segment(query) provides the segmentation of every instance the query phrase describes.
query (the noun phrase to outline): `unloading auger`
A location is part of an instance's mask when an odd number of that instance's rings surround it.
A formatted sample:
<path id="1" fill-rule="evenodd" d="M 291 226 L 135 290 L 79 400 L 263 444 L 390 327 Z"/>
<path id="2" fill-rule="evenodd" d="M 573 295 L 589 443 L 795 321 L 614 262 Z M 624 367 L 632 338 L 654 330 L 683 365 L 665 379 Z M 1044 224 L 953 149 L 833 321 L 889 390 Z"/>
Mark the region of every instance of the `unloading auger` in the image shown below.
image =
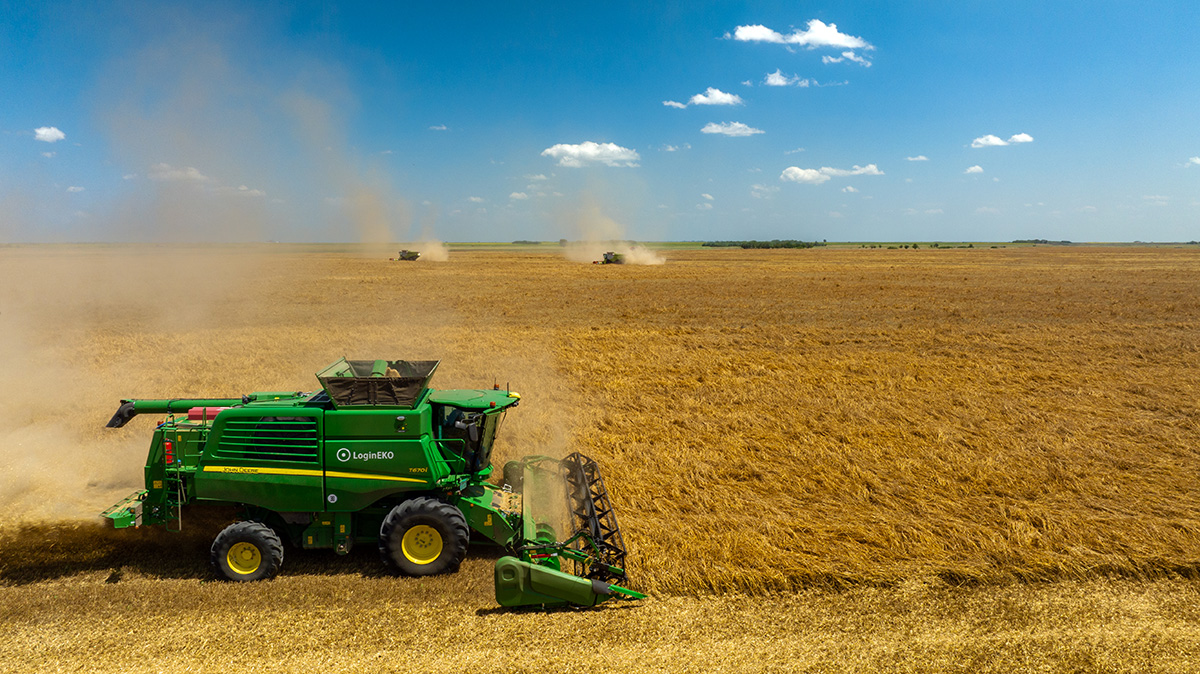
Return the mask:
<path id="1" fill-rule="evenodd" d="M 341 360 L 317 373 L 323 389 L 315 392 L 257 392 L 238 397 L 207 399 L 124 400 L 107 426 L 118 429 L 140 414 L 167 414 L 154 431 L 145 468 L 145 486 L 102 514 L 117 528 L 158 525 L 179 530 L 185 506 L 236 506 L 242 517 L 215 537 L 210 560 L 219 575 L 239 582 L 273 577 L 283 565 L 284 540 L 299 548 L 331 548 L 343 555 L 359 544 L 377 546 L 384 562 L 401 573 L 417 576 L 457 571 L 472 538 L 505 548 L 495 567 L 496 599 L 503 606 L 595 605 L 611 599 L 637 599 L 645 596 L 627 587 L 626 550 L 597 462 L 577 452 L 562 460 L 536 455 L 505 464 L 503 485 L 491 484 L 491 449 L 506 411 L 519 405 L 520 395 L 509 390 L 435 390 L 427 387 L 439 361 Z"/>

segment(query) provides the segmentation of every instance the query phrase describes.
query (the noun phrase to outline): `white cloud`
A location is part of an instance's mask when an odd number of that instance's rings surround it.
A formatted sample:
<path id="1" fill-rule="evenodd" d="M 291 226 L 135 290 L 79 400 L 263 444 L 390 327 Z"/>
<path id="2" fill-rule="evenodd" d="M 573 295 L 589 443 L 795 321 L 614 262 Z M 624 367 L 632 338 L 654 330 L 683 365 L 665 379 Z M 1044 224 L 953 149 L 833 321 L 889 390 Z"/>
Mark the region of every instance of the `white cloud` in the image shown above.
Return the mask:
<path id="1" fill-rule="evenodd" d="M 1189 158 L 1185 166 L 1200 165 L 1200 156 L 1195 156 L 1190 158 Z"/>
<path id="2" fill-rule="evenodd" d="M 736 137 L 741 137 L 765 133 L 764 131 L 749 126 L 739 122 L 726 122 L 718 124 L 711 122 L 701 129 L 701 132 L 707 134 L 721 134 Z"/>
<path id="3" fill-rule="evenodd" d="M 86 188 L 79 186 L 69 186 L 66 191 L 69 193 L 76 193 L 83 192 Z"/>
<path id="4" fill-rule="evenodd" d="M 762 25 L 737 26 L 732 38 L 738 41 L 765 42 L 801 46 L 813 49 L 820 47 L 829 47 L 849 49 L 875 49 L 862 38 L 841 33 L 837 29 L 836 24 L 828 24 L 816 19 L 808 21 L 807 30 L 802 31 L 798 30 L 789 35 L 784 35 Z"/>
<path id="5" fill-rule="evenodd" d="M 966 174 L 977 174 L 985 172 L 982 167 L 978 165 L 974 165 L 968 168 L 963 172 Z"/>
<path id="6" fill-rule="evenodd" d="M 713 87 L 708 87 L 704 93 L 693 95 L 686 104 L 671 100 L 663 101 L 663 105 L 665 106 L 683 109 L 691 105 L 743 105 L 744 101 L 738 95 L 725 92 Z"/>
<path id="7" fill-rule="evenodd" d="M 906 161 L 928 161 L 928 158 L 924 155 L 919 155 L 915 156 L 906 157 Z"/>
<path id="8" fill-rule="evenodd" d="M 531 175 L 526 175 L 525 178 L 530 181 L 543 181 L 547 180 L 547 176 L 543 174 L 535 174 Z"/>
<path id="9" fill-rule="evenodd" d="M 806 78 L 802 78 L 796 75 L 788 76 L 782 74 L 779 68 L 775 72 L 767 74 L 764 79 L 764 85 L 778 87 L 787 86 L 808 87 L 812 83 Z"/>
<path id="10" fill-rule="evenodd" d="M 1009 143 L 994 135 L 989 134 L 977 138 L 972 141 L 971 146 L 973 148 L 980 148 L 992 146 L 1005 146 Z"/>
<path id="11" fill-rule="evenodd" d="M 1010 137 L 1008 140 L 1009 143 L 1024 143 L 1033 142 L 1033 137 L 1028 134 L 1024 133 L 1019 133 Z"/>
<path id="12" fill-rule="evenodd" d="M 780 180 L 809 184 L 820 184 L 830 180 L 830 176 L 823 173 L 815 169 L 803 169 L 793 166 L 785 169 L 780 176 Z"/>
<path id="13" fill-rule="evenodd" d="M 714 199 L 714 198 L 711 194 L 703 193 L 702 192 L 701 197 L 709 201 L 715 200 Z"/>
<path id="14" fill-rule="evenodd" d="M 798 167 L 789 167 L 782 172 L 780 180 L 810 184 L 820 184 L 826 182 L 832 177 L 844 177 L 854 175 L 884 175 L 875 164 L 869 164 L 865 166 L 854 165 L 852 169 L 839 169 L 828 167 L 822 167 L 818 169 L 802 169 Z"/>
<path id="15" fill-rule="evenodd" d="M 696 94 L 689 100 L 689 104 L 694 105 L 741 105 L 745 102 L 737 95 L 724 92 L 709 86 L 703 94 Z"/>
<path id="16" fill-rule="evenodd" d="M 53 143 L 67 138 L 64 133 L 56 127 L 51 126 L 49 127 L 40 127 L 34 130 L 35 139 L 42 142 Z"/>
<path id="17" fill-rule="evenodd" d="M 861 166 L 855 165 L 851 170 L 840 169 L 836 169 L 828 167 L 823 167 L 819 170 L 826 175 L 842 177 L 853 175 L 885 175 L 879 170 L 875 164 L 869 164 L 865 166 Z"/>
<path id="18" fill-rule="evenodd" d="M 510 200 L 525 200 L 529 198 L 527 194 L 522 192 L 514 192 L 509 195 Z"/>
<path id="19" fill-rule="evenodd" d="M 802 147 L 791 150 L 783 152 L 785 153 L 783 154 L 788 155 L 803 152 L 806 150 Z"/>
<path id="20" fill-rule="evenodd" d="M 857 63 L 866 67 L 870 67 L 872 62 L 858 55 L 853 51 L 844 51 L 840 57 L 833 57 L 826 55 L 822 57 L 822 64 L 840 63 L 846 61 Z"/>
<path id="21" fill-rule="evenodd" d="M 758 184 L 751 185 L 751 196 L 761 199 L 766 198 L 779 191 L 779 187 L 775 186 L 770 186 Z"/>
<path id="22" fill-rule="evenodd" d="M 484 201 L 485 200 L 481 197 L 476 196 L 472 196 L 467 198 L 467 200 L 473 203 L 483 203 Z"/>
<path id="23" fill-rule="evenodd" d="M 130 180 L 134 179 L 138 177 L 138 175 L 136 174 L 130 173 L 132 174 L 124 174 L 122 177 L 123 180 Z"/>
<path id="24" fill-rule="evenodd" d="M 845 186 L 841 191 L 845 193 L 856 193 L 860 191 L 852 186 Z"/>
<path id="25" fill-rule="evenodd" d="M 1000 212 L 998 208 L 983 206 L 975 209 L 975 214 L 997 214 Z"/>
<path id="26" fill-rule="evenodd" d="M 712 210 L 714 206 L 710 203 L 701 203 L 696 205 L 696 210 Z"/>
<path id="27" fill-rule="evenodd" d="M 207 182 L 211 180 L 208 176 L 203 175 L 200 171 L 193 167 L 176 168 L 166 163 L 159 163 L 151 166 L 147 174 L 148 178 L 155 181 L 171 182 L 176 181 L 199 182 Z"/>
<path id="28" fill-rule="evenodd" d="M 924 211 L 924 214 L 931 215 L 936 215 L 943 214 L 945 210 L 938 208 L 928 209 Z"/>
<path id="29" fill-rule="evenodd" d="M 1147 195 L 1142 197 L 1148 204 L 1159 206 L 1164 206 L 1168 204 L 1170 197 L 1162 195 Z"/>
<path id="30" fill-rule="evenodd" d="M 636 151 L 619 146 L 613 143 L 597 143 L 590 141 L 578 144 L 557 144 L 543 151 L 540 155 L 558 159 L 558 166 L 577 168 L 590 164 L 601 164 L 612 167 L 637 167 L 640 156 Z"/>
<path id="31" fill-rule="evenodd" d="M 48 158 L 52 158 L 56 156 L 56 152 L 44 152 L 42 153 L 41 153 L 43 157 Z"/>
<path id="32" fill-rule="evenodd" d="M 429 130 L 439 131 L 443 131 L 448 130 L 447 126 L 443 124 L 439 125 L 429 126 Z"/>
<path id="33" fill-rule="evenodd" d="M 753 86 L 753 82 L 750 80 L 746 80 L 741 82 L 744 86 L 751 87 Z"/>

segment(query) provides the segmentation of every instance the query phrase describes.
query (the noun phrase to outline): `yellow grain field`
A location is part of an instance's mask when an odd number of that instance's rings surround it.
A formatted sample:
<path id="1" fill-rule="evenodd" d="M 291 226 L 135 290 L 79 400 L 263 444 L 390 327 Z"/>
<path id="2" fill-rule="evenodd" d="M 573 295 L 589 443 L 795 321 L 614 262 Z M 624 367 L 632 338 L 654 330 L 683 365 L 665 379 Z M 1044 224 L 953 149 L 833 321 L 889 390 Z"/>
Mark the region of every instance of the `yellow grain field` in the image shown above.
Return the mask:
<path id="1" fill-rule="evenodd" d="M 336 247 L 264 247 L 0 246 L 0 498 L 7 520 L 0 528 L 0 671 L 203 671 L 234 666 L 266 671 L 439 671 L 484 668 L 508 671 L 1200 671 L 1200 491 L 1200 402 L 1200 251 L 1190 248 L 819 249 L 803 251 L 667 250 L 661 266 L 597 266 L 571 261 L 550 246 L 532 252 L 454 251 L 446 262 L 397 263 Z M 183 534 L 104 530 L 93 515 L 137 487 L 153 420 L 139 418 L 119 431 L 102 428 L 122 397 L 233 395 L 254 390 L 312 390 L 315 371 L 342 356 L 441 359 L 436 387 L 510 386 L 524 397 L 506 421 L 495 459 L 580 450 L 600 461 L 630 549 L 633 584 L 653 599 L 595 611 L 503 612 L 492 608 L 489 553 L 475 553 L 456 576 L 419 580 L 388 577 L 370 553 L 289 552 L 281 578 L 250 587 L 212 581 L 206 553 L 221 516 L 185 515 Z"/>

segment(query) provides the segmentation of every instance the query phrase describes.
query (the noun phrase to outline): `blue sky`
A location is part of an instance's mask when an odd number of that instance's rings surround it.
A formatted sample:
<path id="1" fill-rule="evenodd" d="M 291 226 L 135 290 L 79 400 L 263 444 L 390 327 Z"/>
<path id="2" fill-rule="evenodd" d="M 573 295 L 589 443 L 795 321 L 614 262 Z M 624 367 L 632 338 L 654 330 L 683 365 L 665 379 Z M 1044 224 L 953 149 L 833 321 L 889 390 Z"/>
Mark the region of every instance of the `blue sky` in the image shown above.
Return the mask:
<path id="1" fill-rule="evenodd" d="M 1193 2 L 968 2 L 710 3 L 505 6 L 501 3 L 390 5 L 274 3 L 91 3 L 4 4 L 0 17 L 0 242 L 98 240 L 496 240 L 616 237 L 649 240 L 741 239 L 960 240 L 1188 241 L 1200 239 L 1200 5 Z"/>

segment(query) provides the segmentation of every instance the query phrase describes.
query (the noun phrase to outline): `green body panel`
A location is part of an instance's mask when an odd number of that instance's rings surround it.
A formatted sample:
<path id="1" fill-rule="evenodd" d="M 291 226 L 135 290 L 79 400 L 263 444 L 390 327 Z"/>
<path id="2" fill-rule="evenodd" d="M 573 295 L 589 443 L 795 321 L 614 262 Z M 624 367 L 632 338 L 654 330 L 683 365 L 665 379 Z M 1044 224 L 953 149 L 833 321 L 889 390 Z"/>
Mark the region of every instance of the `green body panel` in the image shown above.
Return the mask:
<path id="1" fill-rule="evenodd" d="M 200 500 L 241 503 L 279 512 L 323 511 L 325 500 L 325 488 L 321 454 L 323 444 L 321 434 L 324 414 L 322 409 L 248 405 L 221 411 L 214 420 L 194 476 L 195 498 Z"/>

